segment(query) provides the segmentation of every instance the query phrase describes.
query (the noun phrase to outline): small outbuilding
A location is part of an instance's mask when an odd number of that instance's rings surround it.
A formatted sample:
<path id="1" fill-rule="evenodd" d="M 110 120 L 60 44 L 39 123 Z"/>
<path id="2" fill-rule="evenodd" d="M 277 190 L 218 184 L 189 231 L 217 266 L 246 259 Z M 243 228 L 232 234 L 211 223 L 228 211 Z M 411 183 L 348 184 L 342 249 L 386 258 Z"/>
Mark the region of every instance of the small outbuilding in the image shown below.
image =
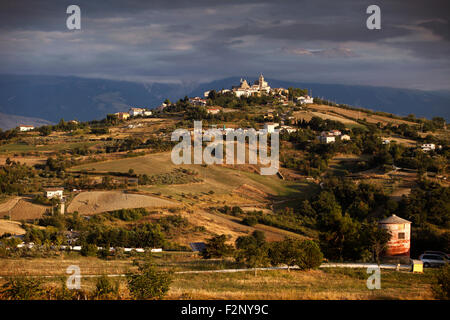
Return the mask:
<path id="1" fill-rule="evenodd" d="M 46 198 L 51 199 L 56 197 L 57 198 L 61 199 L 63 198 L 63 194 L 64 190 L 63 188 L 50 188 L 45 190 L 45 194 Z"/>
<path id="2" fill-rule="evenodd" d="M 385 253 L 386 256 L 403 256 L 410 257 L 410 248 L 411 226 L 411 222 L 395 215 L 391 216 L 386 218 L 379 221 L 379 226 L 389 231 L 391 235 L 391 239 L 388 241 Z"/>

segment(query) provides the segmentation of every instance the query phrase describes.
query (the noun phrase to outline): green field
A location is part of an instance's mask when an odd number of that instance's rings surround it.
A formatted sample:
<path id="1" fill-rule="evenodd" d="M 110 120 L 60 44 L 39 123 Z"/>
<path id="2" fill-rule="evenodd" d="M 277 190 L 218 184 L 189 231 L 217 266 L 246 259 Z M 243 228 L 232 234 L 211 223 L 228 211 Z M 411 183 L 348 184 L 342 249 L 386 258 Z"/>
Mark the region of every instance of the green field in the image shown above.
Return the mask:
<path id="1" fill-rule="evenodd" d="M 58 143 L 39 146 L 32 145 L 20 143 L 13 143 L 0 146 L 0 153 L 15 153 L 28 152 L 51 151 L 55 151 L 70 150 L 74 149 L 78 147 L 82 147 L 84 146 L 91 147 L 99 142 L 74 142 L 72 143 Z"/>

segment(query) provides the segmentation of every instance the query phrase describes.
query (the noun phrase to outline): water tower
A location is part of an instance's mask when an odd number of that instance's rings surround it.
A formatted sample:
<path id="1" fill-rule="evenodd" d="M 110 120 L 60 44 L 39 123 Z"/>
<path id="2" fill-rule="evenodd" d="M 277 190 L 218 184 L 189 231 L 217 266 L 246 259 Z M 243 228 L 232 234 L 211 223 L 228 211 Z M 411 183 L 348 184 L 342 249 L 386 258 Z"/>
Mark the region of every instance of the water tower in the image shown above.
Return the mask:
<path id="1" fill-rule="evenodd" d="M 385 229 L 391 234 L 391 238 L 388 242 L 385 252 L 385 256 L 402 256 L 409 257 L 410 255 L 411 222 L 410 221 L 403 219 L 395 215 L 393 215 L 378 222 L 380 227 Z"/>

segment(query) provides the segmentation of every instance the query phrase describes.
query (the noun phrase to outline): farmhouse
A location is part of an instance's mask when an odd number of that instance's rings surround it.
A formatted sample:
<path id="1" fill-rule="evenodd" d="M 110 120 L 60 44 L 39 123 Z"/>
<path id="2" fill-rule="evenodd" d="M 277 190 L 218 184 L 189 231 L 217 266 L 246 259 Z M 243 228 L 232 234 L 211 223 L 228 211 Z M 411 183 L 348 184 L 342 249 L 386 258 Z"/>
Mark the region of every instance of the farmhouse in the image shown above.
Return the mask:
<path id="1" fill-rule="evenodd" d="M 332 130 L 327 133 L 329 135 L 336 136 L 340 136 L 342 135 L 341 131 L 337 130 Z"/>
<path id="2" fill-rule="evenodd" d="M 221 109 L 216 107 L 212 107 L 214 108 L 208 108 L 207 111 L 208 114 L 217 114 L 219 113 Z"/>
<path id="3" fill-rule="evenodd" d="M 125 120 L 129 119 L 130 115 L 129 113 L 123 112 L 118 112 L 113 115 L 116 115 L 119 120 Z"/>
<path id="4" fill-rule="evenodd" d="M 62 188 L 50 188 L 45 190 L 45 194 L 46 198 L 51 199 L 56 197 L 57 198 L 62 199 L 63 197 L 63 193 L 64 189 Z"/>
<path id="5" fill-rule="evenodd" d="M 433 150 L 435 150 L 436 147 L 435 144 L 422 144 L 421 149 L 425 152 Z"/>
<path id="6" fill-rule="evenodd" d="M 20 125 L 19 128 L 20 131 L 23 132 L 32 130 L 36 127 L 29 125 Z"/>
<path id="7" fill-rule="evenodd" d="M 189 98 L 189 103 L 190 103 L 195 106 L 206 106 L 207 102 L 206 100 L 199 97 Z"/>
<path id="8" fill-rule="evenodd" d="M 148 116 L 152 115 L 152 111 L 148 110 L 144 108 L 130 108 L 129 112 L 128 112 L 131 117 L 140 116 Z"/>
<path id="9" fill-rule="evenodd" d="M 386 256 L 410 256 L 410 251 L 411 221 L 406 220 L 399 217 L 394 214 L 378 222 L 380 227 L 385 229 L 390 232 L 392 238 L 388 241 L 385 253 Z"/>
<path id="10" fill-rule="evenodd" d="M 330 143 L 334 143 L 336 140 L 335 141 L 335 136 L 333 135 L 321 135 L 317 137 L 321 143 L 326 143 L 326 144 Z"/>
<path id="11" fill-rule="evenodd" d="M 277 123 L 265 123 L 264 126 L 264 130 L 268 132 L 266 133 L 271 133 L 275 132 L 275 128 L 279 126 L 279 124 Z"/>
<path id="12" fill-rule="evenodd" d="M 340 136 L 341 141 L 350 141 L 351 139 L 351 137 L 349 135 L 345 134 L 344 134 Z"/>
<path id="13" fill-rule="evenodd" d="M 281 132 L 282 131 L 285 131 L 289 133 L 292 133 L 297 131 L 297 129 L 290 126 L 288 126 L 284 125 L 280 127 Z"/>
<path id="14" fill-rule="evenodd" d="M 313 98 L 307 95 L 308 96 L 303 96 L 296 98 L 296 101 L 301 104 L 312 104 L 313 102 Z"/>

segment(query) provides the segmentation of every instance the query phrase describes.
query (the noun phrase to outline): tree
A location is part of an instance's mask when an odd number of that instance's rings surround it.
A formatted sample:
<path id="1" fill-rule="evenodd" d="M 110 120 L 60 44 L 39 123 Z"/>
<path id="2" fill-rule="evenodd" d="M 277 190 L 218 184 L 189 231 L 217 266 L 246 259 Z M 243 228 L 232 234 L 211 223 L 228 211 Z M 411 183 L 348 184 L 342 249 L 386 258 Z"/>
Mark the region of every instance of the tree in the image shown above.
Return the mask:
<path id="1" fill-rule="evenodd" d="M 50 135 L 52 131 L 52 127 L 50 126 L 43 126 L 39 127 L 38 131 L 39 131 L 41 135 L 46 136 Z"/>
<path id="2" fill-rule="evenodd" d="M 288 238 L 282 241 L 272 243 L 272 244 L 269 250 L 269 256 L 273 265 L 286 264 L 289 271 L 291 266 L 298 266 L 302 270 L 306 270 L 319 267 L 323 259 L 323 255 L 318 245 L 313 241 L 308 240 L 302 241 L 296 239 Z"/>
<path id="3" fill-rule="evenodd" d="M 201 254 L 204 259 L 219 258 L 232 255 L 233 251 L 233 246 L 226 244 L 227 236 L 223 234 L 222 235 L 218 235 L 208 239 L 205 248 L 201 253 Z"/>
<path id="4" fill-rule="evenodd" d="M 81 255 L 86 256 L 96 256 L 98 250 L 96 245 L 94 244 L 86 244 L 84 245 L 83 245 L 80 251 Z"/>
<path id="5" fill-rule="evenodd" d="M 373 255 L 373 259 L 377 262 L 378 266 L 380 263 L 380 256 L 385 249 L 387 244 L 391 237 L 391 234 L 385 229 L 381 228 L 376 224 L 372 224 L 363 228 L 363 235 L 367 236 L 368 243 Z"/>
<path id="6" fill-rule="evenodd" d="M 170 273 L 162 271 L 158 271 L 150 262 L 145 262 L 145 263 L 138 265 L 138 273 L 132 274 L 127 275 L 128 283 L 128 287 L 132 296 L 136 299 L 142 300 L 155 299 L 162 299 L 168 291 L 170 287 L 172 280 Z"/>
<path id="7" fill-rule="evenodd" d="M 301 253 L 297 260 L 296 264 L 298 265 L 301 270 L 305 270 L 314 269 L 318 268 L 321 264 L 323 260 L 323 255 L 319 247 L 316 242 L 309 240 L 305 240 L 299 243 L 299 249 Z"/>
<path id="8" fill-rule="evenodd" d="M 268 245 L 266 244 L 265 237 L 264 233 L 260 231 L 254 231 L 251 236 L 242 236 L 237 238 L 235 243 L 237 250 L 235 256 L 236 261 L 239 263 L 244 263 L 247 267 L 251 268 L 255 268 L 255 276 L 257 273 L 257 268 L 266 266 L 270 264 L 270 260 L 268 254 Z"/>
<path id="9" fill-rule="evenodd" d="M 253 226 L 257 224 L 258 223 L 258 219 L 256 217 L 252 216 L 250 216 L 243 218 L 242 223 L 243 224 L 249 226 Z"/>
<path id="10" fill-rule="evenodd" d="M 208 97 L 209 99 L 214 100 L 217 98 L 217 92 L 215 90 L 211 90 L 210 92 L 209 90 Z"/>

